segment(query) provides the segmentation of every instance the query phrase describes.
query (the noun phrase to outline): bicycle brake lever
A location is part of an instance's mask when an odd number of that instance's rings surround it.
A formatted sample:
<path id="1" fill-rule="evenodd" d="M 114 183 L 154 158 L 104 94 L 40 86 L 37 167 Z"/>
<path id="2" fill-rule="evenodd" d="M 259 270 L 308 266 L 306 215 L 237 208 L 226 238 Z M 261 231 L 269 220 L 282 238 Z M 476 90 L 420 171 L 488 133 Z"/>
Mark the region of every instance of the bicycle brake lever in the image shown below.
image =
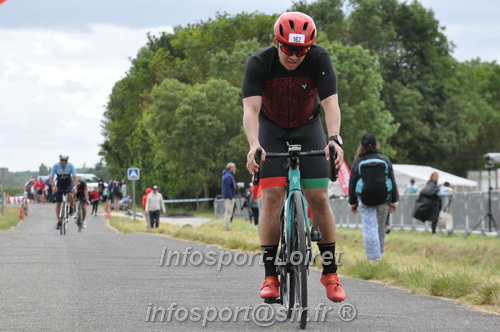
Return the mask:
<path id="1" fill-rule="evenodd" d="M 259 165 L 262 157 L 262 147 L 261 149 L 260 147 L 256 149 L 256 152 L 254 156 L 255 162 Z M 260 169 L 259 167 L 259 171 L 257 171 L 254 175 L 253 185 L 258 185 L 260 180 Z"/>
<path id="2" fill-rule="evenodd" d="M 336 167 L 335 166 L 335 162 L 337 155 L 335 148 L 336 147 L 332 144 L 329 144 L 330 160 L 330 176 L 329 176 L 331 181 L 334 182 L 337 180 L 338 176 L 338 171 Z"/>

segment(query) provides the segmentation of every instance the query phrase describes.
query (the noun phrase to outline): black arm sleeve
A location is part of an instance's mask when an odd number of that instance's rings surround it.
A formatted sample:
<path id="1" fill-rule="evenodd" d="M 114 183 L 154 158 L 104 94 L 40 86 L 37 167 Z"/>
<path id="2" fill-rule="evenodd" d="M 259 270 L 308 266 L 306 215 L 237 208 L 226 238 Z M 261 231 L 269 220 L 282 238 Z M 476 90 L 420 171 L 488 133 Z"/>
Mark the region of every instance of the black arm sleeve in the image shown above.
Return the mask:
<path id="1" fill-rule="evenodd" d="M 263 67 L 262 60 L 257 57 L 258 56 L 252 55 L 247 64 L 244 76 L 242 88 L 242 97 L 245 98 L 253 96 L 262 96 L 263 88 L 264 84 L 263 71 Z"/>
<path id="2" fill-rule="evenodd" d="M 316 83 L 318 90 L 318 95 L 320 100 L 324 100 L 330 96 L 338 93 L 338 83 L 337 76 L 332 63 L 331 58 L 327 51 L 323 50 L 318 56 L 316 60 L 317 62 L 315 65 L 316 70 L 315 77 Z"/>

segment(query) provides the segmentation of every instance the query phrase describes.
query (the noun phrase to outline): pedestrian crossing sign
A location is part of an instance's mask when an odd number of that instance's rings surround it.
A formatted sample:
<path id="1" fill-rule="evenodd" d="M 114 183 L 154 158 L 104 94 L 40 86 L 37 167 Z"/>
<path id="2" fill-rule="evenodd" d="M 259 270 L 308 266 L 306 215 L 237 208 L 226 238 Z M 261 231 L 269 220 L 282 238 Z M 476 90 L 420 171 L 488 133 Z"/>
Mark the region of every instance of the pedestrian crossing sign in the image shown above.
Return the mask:
<path id="1" fill-rule="evenodd" d="M 128 172 L 128 180 L 139 180 L 140 178 L 140 172 L 139 168 L 129 168 L 127 174 Z"/>

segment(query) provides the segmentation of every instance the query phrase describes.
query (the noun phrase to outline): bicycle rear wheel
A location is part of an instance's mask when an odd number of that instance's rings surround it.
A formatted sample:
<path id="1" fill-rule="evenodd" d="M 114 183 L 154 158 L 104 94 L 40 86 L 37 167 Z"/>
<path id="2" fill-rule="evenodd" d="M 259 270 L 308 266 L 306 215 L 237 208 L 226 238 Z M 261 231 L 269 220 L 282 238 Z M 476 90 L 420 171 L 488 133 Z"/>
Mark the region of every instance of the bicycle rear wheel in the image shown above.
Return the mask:
<path id="1" fill-rule="evenodd" d="M 81 232 L 83 228 L 83 214 L 82 207 L 80 203 L 78 203 L 78 207 L 77 218 L 78 231 Z"/>
<path id="2" fill-rule="evenodd" d="M 64 218 L 61 217 L 60 220 L 60 234 L 63 235 L 65 234 L 64 225 Z"/>
<path id="3" fill-rule="evenodd" d="M 290 282 L 294 284 L 295 305 L 294 309 L 298 310 L 297 320 L 301 329 L 305 329 L 307 322 L 307 269 L 309 261 L 307 254 L 305 222 L 305 215 L 303 205 L 303 201 L 300 193 L 294 192 L 292 203 L 293 201 L 291 220 L 293 223 L 293 227 L 291 239 L 291 264 Z"/>

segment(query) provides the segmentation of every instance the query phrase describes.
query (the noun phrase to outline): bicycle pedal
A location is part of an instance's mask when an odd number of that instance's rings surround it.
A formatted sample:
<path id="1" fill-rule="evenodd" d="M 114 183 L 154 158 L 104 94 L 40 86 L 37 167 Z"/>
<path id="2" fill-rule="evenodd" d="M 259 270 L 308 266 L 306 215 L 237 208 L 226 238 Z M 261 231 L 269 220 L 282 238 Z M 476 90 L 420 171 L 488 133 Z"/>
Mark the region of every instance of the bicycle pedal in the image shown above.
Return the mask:
<path id="1" fill-rule="evenodd" d="M 321 240 L 322 238 L 322 233 L 320 231 L 318 226 L 312 226 L 311 233 L 310 231 L 311 240 L 316 242 Z"/>
<path id="2" fill-rule="evenodd" d="M 264 298 L 264 302 L 267 304 L 272 304 L 281 303 L 281 299 L 279 298 Z"/>

